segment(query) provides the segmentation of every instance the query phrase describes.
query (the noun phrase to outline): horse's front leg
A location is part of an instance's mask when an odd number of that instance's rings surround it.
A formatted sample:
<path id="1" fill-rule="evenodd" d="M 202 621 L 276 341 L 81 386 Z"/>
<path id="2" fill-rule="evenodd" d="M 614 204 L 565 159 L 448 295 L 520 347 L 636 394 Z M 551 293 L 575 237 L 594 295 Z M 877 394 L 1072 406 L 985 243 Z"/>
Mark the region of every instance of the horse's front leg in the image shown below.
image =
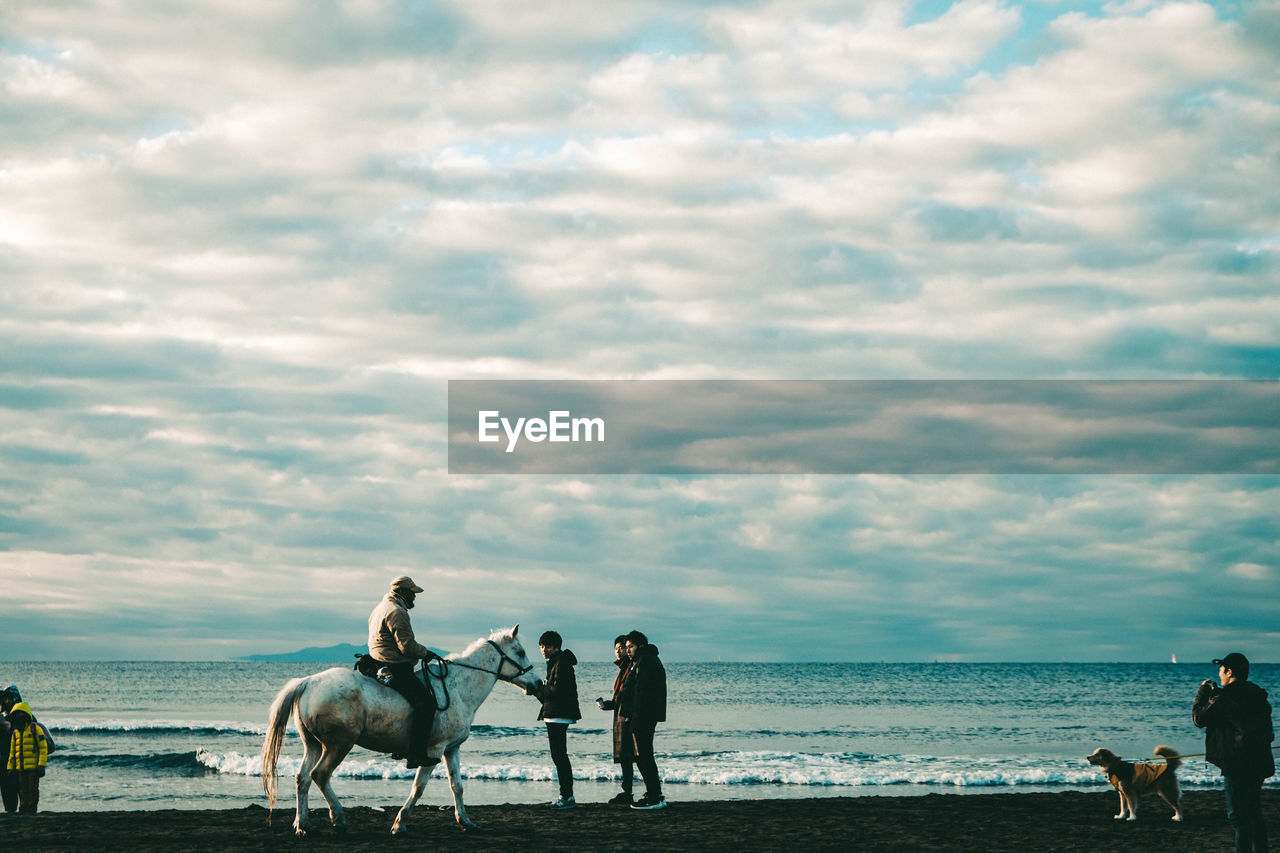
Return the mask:
<path id="1" fill-rule="evenodd" d="M 447 774 L 453 796 L 456 822 L 464 829 L 475 829 L 476 825 L 468 818 L 463 800 L 463 787 L 460 769 L 459 746 L 453 746 L 445 753 L 446 767 Z"/>
<path id="2" fill-rule="evenodd" d="M 404 833 L 408 830 L 404 823 L 425 790 L 425 786 L 436 765 L 420 766 L 415 773 L 412 789 L 408 798 L 398 813 L 391 830 L 393 835 L 399 835 Z"/>

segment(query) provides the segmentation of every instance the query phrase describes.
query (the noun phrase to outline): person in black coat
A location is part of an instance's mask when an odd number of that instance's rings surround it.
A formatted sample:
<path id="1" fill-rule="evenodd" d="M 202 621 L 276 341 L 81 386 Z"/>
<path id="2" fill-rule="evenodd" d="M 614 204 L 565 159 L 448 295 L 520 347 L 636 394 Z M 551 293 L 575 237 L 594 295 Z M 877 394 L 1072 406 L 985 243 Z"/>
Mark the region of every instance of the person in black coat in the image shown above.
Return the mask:
<path id="1" fill-rule="evenodd" d="M 621 792 L 607 802 L 612 805 L 631 805 L 634 801 L 632 796 L 634 773 L 634 743 L 629 726 L 629 721 L 620 714 L 622 691 L 632 662 L 626 651 L 626 635 L 620 635 L 614 639 L 615 665 L 618 669 L 613 688 L 612 698 L 608 701 L 599 696 L 595 701 L 600 710 L 613 711 L 613 761 L 621 766 Z"/>
<path id="2" fill-rule="evenodd" d="M 546 631 L 539 638 L 540 650 L 547 662 L 547 679 L 534 694 L 543 702 L 537 719 L 546 722 L 552 759 L 556 769 L 561 797 L 550 804 L 553 809 L 570 809 L 576 805 L 573 793 L 573 781 L 571 764 L 567 752 L 567 732 L 569 725 L 581 719 L 574 668 L 578 660 L 573 652 L 562 648 L 563 642 L 561 635 L 554 631 Z"/>
<path id="3" fill-rule="evenodd" d="M 1249 681 L 1249 662 L 1243 654 L 1237 652 L 1213 661 L 1219 668 L 1220 688 L 1209 679 L 1201 683 L 1193 704 L 1192 717 L 1196 727 L 1206 728 L 1206 760 L 1220 768 L 1223 776 L 1228 820 L 1235 831 L 1235 850 L 1239 853 L 1267 853 L 1268 836 L 1261 803 L 1261 788 L 1264 780 L 1276 773 L 1272 745 L 1274 734 L 1267 691 Z"/>
<path id="4" fill-rule="evenodd" d="M 17 774 L 7 771 L 7 762 L 10 744 L 11 725 L 7 717 L 15 704 L 21 700 L 17 687 L 12 685 L 0 692 L 0 732 L 0 798 L 3 802 L 3 808 L 6 813 L 13 813 L 17 811 L 19 802 Z"/>
<path id="5" fill-rule="evenodd" d="M 665 808 L 666 804 L 661 788 L 661 780 L 654 756 L 653 740 L 657 724 L 666 720 L 666 675 L 657 647 L 649 643 L 647 637 L 639 631 L 633 631 L 627 637 L 625 648 L 632 660 L 623 685 L 620 714 L 627 719 L 633 741 L 636 764 L 645 782 L 647 793 L 631 807 L 640 810 L 653 810 Z"/>

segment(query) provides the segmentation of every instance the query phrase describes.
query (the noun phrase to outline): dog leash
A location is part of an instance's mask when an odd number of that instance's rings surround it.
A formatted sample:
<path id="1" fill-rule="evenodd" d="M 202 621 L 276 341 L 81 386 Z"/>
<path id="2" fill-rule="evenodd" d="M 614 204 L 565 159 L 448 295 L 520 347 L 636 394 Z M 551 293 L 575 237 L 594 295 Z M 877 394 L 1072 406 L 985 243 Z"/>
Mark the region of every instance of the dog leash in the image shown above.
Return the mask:
<path id="1" fill-rule="evenodd" d="M 1198 753 L 1196 754 L 1182 754 L 1170 756 L 1157 756 L 1149 758 L 1137 759 L 1133 759 L 1133 763 L 1153 763 L 1159 761 L 1167 761 L 1175 759 L 1179 759 L 1194 757 L 1200 757 L 1206 755 L 1206 753 Z"/>
<path id="2" fill-rule="evenodd" d="M 1168 761 L 1174 759 L 1180 759 L 1194 757 L 1202 757 L 1207 754 L 1202 752 L 1193 754 L 1182 754 L 1170 756 L 1157 756 L 1149 758 L 1139 759 L 1134 759 L 1134 763 L 1153 763 L 1159 761 Z M 1280 746 L 1270 747 L 1270 751 L 1276 751 Z"/>

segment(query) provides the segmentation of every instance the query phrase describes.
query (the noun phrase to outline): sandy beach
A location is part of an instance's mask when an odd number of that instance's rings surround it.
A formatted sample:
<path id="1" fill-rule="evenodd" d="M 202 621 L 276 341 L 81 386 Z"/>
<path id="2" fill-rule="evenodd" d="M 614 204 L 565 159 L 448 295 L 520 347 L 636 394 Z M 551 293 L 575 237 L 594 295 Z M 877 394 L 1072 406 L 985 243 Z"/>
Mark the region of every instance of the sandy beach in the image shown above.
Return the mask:
<path id="1" fill-rule="evenodd" d="M 346 834 L 334 833 L 322 811 L 313 812 L 317 822 L 305 839 L 292 834 L 292 809 L 278 809 L 268 826 L 266 809 L 255 805 L 236 810 L 116 812 L 46 812 L 34 817 L 0 817 L 0 849 L 31 851 L 105 850 L 169 851 L 343 850 L 429 849 L 452 851 L 576 850 L 603 851 L 709 850 L 713 851 L 818 850 L 902 851 L 1060 851 L 1064 853 L 1129 850 L 1226 851 L 1232 847 L 1221 791 L 1184 793 L 1185 822 L 1174 824 L 1163 802 L 1144 799 L 1145 812 L 1136 823 L 1115 821 L 1116 797 L 1111 791 L 1050 793 L 705 802 L 673 802 L 666 811 L 644 813 L 598 804 L 583 804 L 573 811 L 554 813 L 535 805 L 475 806 L 468 811 L 480 828 L 464 833 L 452 820 L 452 812 L 429 807 L 414 813 L 411 835 L 393 840 L 388 833 L 397 806 L 350 809 Z M 1267 790 L 1263 799 L 1271 827 L 1280 827 L 1280 791 Z"/>

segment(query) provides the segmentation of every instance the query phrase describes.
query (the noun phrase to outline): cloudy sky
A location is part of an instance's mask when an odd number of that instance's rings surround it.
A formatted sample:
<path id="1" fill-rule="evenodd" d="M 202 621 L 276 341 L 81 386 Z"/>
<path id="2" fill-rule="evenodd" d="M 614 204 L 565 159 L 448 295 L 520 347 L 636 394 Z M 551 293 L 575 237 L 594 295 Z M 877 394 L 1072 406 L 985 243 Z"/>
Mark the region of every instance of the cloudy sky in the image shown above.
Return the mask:
<path id="1" fill-rule="evenodd" d="M 613 634 L 639 626 L 674 660 L 1203 660 L 1233 650 L 1280 661 L 1280 476 L 997 475 L 522 476 L 448 474 L 446 392 L 449 379 L 1277 379 L 1280 358 L 1280 3 L 1072 2 L 598 2 L 575 1 L 0 2 L 0 659 L 214 659 L 363 640 L 365 616 L 392 576 L 407 572 L 430 589 L 414 618 L 426 643 L 454 649 L 498 624 L 559 629 L 583 659 L 606 659 Z"/>

